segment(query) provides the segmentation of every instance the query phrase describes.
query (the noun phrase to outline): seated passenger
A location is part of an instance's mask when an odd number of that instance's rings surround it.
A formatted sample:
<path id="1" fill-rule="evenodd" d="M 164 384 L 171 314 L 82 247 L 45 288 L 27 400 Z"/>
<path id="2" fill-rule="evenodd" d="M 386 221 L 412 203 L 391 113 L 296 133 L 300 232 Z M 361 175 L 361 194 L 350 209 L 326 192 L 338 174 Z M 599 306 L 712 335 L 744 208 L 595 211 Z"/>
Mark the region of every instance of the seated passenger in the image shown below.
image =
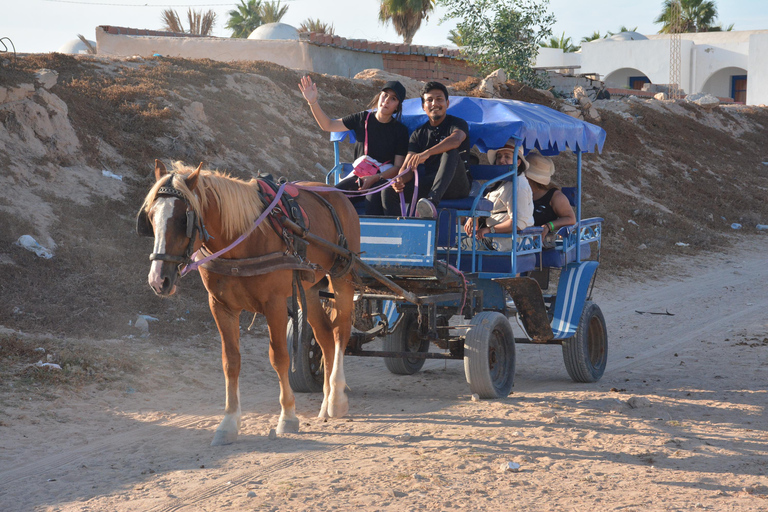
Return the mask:
<path id="1" fill-rule="evenodd" d="M 486 189 L 485 198 L 493 202 L 493 209 L 489 218 L 479 218 L 475 237 L 483 244 L 478 244 L 478 248 L 502 251 L 511 251 L 512 245 L 512 238 L 498 238 L 494 237 L 486 238 L 487 234 L 502 233 L 512 233 L 512 214 L 514 206 L 513 199 L 513 181 L 498 181 Z M 523 173 L 528 169 L 529 165 L 523 154 L 522 147 L 518 152 L 517 218 L 517 229 L 521 230 L 533 225 L 533 206 L 531 189 Z M 513 165 L 515 142 L 511 138 L 505 146 L 497 150 L 488 150 L 489 161 L 496 165 Z M 468 218 L 464 225 L 464 232 L 471 237 L 475 218 Z"/>
<path id="2" fill-rule="evenodd" d="M 529 154 L 528 158 L 529 166 L 525 173 L 528 179 L 532 192 L 534 210 L 533 211 L 533 224 L 543 228 L 542 237 L 544 248 L 554 248 L 554 236 L 560 227 L 574 225 L 576 221 L 575 213 L 567 198 L 559 188 L 550 185 L 551 177 L 556 170 L 552 159 L 536 154 Z"/>
<path id="3" fill-rule="evenodd" d="M 425 218 L 435 218 L 437 214 L 436 207 L 442 199 L 458 199 L 469 195 L 470 187 L 463 159 L 469 151 L 468 126 L 466 121 L 446 113 L 449 103 L 447 88 L 439 82 L 429 82 L 422 88 L 421 95 L 422 108 L 429 118 L 427 122 L 412 133 L 408 147 L 408 153 L 403 164 L 403 168 L 413 170 L 392 181 L 392 186 L 382 190 L 382 201 L 386 215 L 397 216 L 401 215 L 399 193 L 403 191 L 406 201 L 412 201 L 414 188 L 413 175 L 419 164 L 424 164 L 424 171 L 419 173 L 418 200 L 416 207 L 417 216 Z"/>
<path id="4" fill-rule="evenodd" d="M 367 190 L 385 178 L 392 178 L 397 175 L 405 159 L 408 149 L 408 130 L 400 121 L 402 113 L 402 103 L 405 99 L 406 91 L 403 85 L 397 81 L 387 82 L 368 107 L 374 111 L 363 111 L 337 119 L 330 119 L 319 106 L 317 87 L 308 76 L 303 76 L 299 88 L 307 102 L 319 126 L 324 130 L 330 132 L 343 132 L 352 129 L 356 139 L 354 151 L 356 165 L 367 156 L 374 160 L 375 167 L 367 166 L 369 173 L 359 172 L 344 178 L 336 187 L 345 190 Z M 379 215 L 383 213 L 380 193 L 352 199 L 353 203 L 366 200 L 365 214 L 370 215 Z M 380 166 L 381 172 L 376 172 L 375 166 Z"/>

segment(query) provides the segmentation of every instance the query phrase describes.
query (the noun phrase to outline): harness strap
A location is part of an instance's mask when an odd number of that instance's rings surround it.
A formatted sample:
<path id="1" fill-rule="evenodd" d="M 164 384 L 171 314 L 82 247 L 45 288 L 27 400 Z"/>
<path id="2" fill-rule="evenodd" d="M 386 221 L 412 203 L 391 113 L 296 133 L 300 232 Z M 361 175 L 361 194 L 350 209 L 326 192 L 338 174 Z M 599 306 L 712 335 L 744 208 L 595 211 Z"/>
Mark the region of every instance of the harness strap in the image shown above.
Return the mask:
<path id="1" fill-rule="evenodd" d="M 337 244 L 345 249 L 348 249 L 348 243 L 339 219 L 334 207 L 325 198 L 313 191 L 305 189 L 316 197 L 329 211 L 333 220 L 338 235 Z M 352 259 L 345 258 L 337 253 L 334 258 L 334 262 L 328 272 L 331 277 L 340 277 L 349 273 L 354 263 Z"/>

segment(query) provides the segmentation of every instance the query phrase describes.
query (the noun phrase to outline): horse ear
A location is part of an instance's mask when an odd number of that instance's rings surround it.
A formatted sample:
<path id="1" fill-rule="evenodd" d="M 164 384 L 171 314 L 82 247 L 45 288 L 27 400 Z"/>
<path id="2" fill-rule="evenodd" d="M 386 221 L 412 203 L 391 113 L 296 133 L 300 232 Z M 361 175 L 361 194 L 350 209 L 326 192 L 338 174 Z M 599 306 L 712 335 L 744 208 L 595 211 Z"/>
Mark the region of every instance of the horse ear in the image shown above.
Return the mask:
<path id="1" fill-rule="evenodd" d="M 203 163 L 202 161 L 196 170 L 191 173 L 186 179 L 185 182 L 190 191 L 195 190 L 196 185 L 199 174 L 202 169 Z"/>
<path id="2" fill-rule="evenodd" d="M 163 163 L 160 160 L 156 159 L 155 162 L 155 175 L 156 181 L 158 181 L 164 176 L 167 174 L 167 170 Z"/>

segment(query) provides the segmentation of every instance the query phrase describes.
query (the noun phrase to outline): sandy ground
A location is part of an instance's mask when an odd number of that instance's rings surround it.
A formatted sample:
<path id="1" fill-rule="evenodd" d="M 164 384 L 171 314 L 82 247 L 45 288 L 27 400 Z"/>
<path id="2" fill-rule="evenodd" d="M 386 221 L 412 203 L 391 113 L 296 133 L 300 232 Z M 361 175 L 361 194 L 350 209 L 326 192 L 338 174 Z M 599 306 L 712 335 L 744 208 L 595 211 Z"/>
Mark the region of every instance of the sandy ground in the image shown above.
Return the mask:
<path id="1" fill-rule="evenodd" d="M 266 434 L 276 425 L 278 410 L 276 377 L 268 362 L 265 332 L 243 336 L 244 369 L 241 384 L 244 417 L 240 437 L 234 445 L 215 448 L 208 446 L 222 414 L 224 393 L 217 342 L 206 338 L 105 340 L 104 345 L 128 344 L 141 360 L 141 377 L 91 386 L 46 400 L 9 394 L 1 400 L 5 420 L 0 427 L 0 511 L 119 511 L 320 510 L 403 511 L 416 510 L 667 511 L 676 510 L 761 511 L 768 509 L 768 419 L 764 413 L 768 375 L 768 307 L 766 255 L 768 237 L 751 237 L 737 250 L 724 254 L 670 262 L 662 269 L 665 279 L 641 282 L 599 279 L 594 295 L 608 322 L 610 347 L 608 369 L 600 383 L 574 384 L 567 376 L 558 347 L 518 346 L 515 390 L 507 399 L 472 402 L 461 362 L 427 361 L 424 371 L 412 376 L 392 376 L 378 359 L 346 358 L 351 410 L 350 418 L 325 422 L 316 419 L 321 396 L 297 394 L 302 433 L 270 440 Z M 521 465 L 518 473 L 500 469 L 509 461 Z M 637 313 L 670 312 L 674 316 Z M 409 432 L 407 442 L 395 437 Z"/>

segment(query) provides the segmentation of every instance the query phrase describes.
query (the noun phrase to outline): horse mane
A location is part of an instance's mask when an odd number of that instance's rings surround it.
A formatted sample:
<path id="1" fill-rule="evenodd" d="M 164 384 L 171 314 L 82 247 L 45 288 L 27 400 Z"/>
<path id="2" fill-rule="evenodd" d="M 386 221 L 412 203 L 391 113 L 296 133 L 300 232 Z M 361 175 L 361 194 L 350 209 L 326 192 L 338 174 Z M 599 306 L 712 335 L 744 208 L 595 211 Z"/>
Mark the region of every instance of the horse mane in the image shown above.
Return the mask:
<path id="1" fill-rule="evenodd" d="M 196 169 L 176 160 L 171 167 L 171 185 L 183 194 L 198 217 L 204 220 L 203 212 L 210 207 L 216 207 L 220 216 L 222 233 L 227 238 L 233 239 L 247 231 L 263 211 L 265 206 L 259 194 L 259 185 L 256 179 L 245 181 L 220 171 L 201 170 L 197 182 L 196 191 L 192 192 L 187 186 L 185 180 Z M 162 179 L 151 188 L 142 205 L 142 210 L 147 210 L 156 199 L 160 188 L 168 180 Z M 263 229 L 267 224 L 262 223 L 258 228 Z"/>

